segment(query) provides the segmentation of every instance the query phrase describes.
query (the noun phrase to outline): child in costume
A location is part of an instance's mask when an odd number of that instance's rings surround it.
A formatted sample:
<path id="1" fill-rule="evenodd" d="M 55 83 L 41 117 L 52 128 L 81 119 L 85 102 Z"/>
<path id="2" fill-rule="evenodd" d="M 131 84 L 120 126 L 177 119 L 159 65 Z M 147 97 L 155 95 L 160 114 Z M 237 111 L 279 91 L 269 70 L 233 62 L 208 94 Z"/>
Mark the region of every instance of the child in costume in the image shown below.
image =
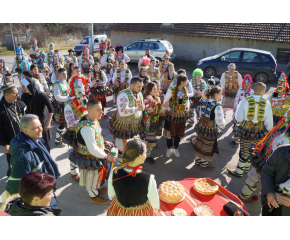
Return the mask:
<path id="1" fill-rule="evenodd" d="M 236 110 L 239 103 L 245 98 L 254 94 L 254 92 L 252 88 L 252 79 L 250 75 L 248 74 L 247 73 L 244 77 L 242 84 L 242 88 L 238 90 L 238 91 L 235 98 L 234 107 L 234 114 Z M 233 147 L 239 147 L 239 138 L 234 136 L 232 138 L 232 142 L 229 144 Z M 234 122 L 233 129 L 237 123 L 234 117 Z"/>
<path id="2" fill-rule="evenodd" d="M 139 70 L 139 72 L 141 67 L 147 68 L 145 69 L 147 70 L 150 66 L 149 67 L 150 63 L 150 58 L 149 58 L 146 56 L 145 56 L 141 58 L 138 63 Z"/>
<path id="3" fill-rule="evenodd" d="M 262 97 L 264 96 L 266 89 L 266 85 L 258 81 L 254 86 L 254 95 L 246 97 L 245 99 L 240 102 L 235 113 L 235 118 L 238 125 L 234 129 L 234 135 L 240 138 L 240 146 L 239 161 L 236 170 L 234 171 L 227 169 L 230 174 L 236 177 L 242 178 L 243 174 L 248 172 L 250 168 L 251 164 L 250 159 L 250 151 L 251 145 L 256 145 L 267 133 L 273 126 L 273 118 L 271 106 L 270 102 L 266 99 Z"/>
<path id="4" fill-rule="evenodd" d="M 162 131 L 161 124 L 162 126 L 162 121 L 159 116 L 165 116 L 165 111 L 166 109 L 161 104 L 160 98 L 158 96 L 158 91 L 157 86 L 154 82 L 149 82 L 146 86 L 144 91 L 143 94 L 144 103 L 146 107 L 146 114 L 144 115 L 143 122 L 148 125 L 146 126 L 145 127 L 145 139 L 147 148 L 146 161 L 153 164 L 155 163 L 155 160 L 151 157 L 151 153 L 157 142 L 156 133 Z"/>
<path id="5" fill-rule="evenodd" d="M 83 48 L 83 52 L 79 59 L 79 65 L 78 65 L 81 69 L 85 76 L 87 76 L 92 68 L 92 67 L 94 63 L 94 59 L 92 55 L 90 55 L 90 48 L 88 44 L 86 44 Z"/>
<path id="6" fill-rule="evenodd" d="M 111 173 L 108 182 L 108 196 L 112 201 L 109 206 L 107 212 L 107 216 L 153 216 L 153 212 L 156 212 L 159 208 L 159 199 L 156 182 L 153 175 L 146 172 L 142 171 L 143 167 L 141 166 L 144 162 L 146 158 L 146 144 L 139 139 L 134 139 L 126 142 L 122 156 L 123 164 L 119 167 L 114 169 Z"/>
<path id="7" fill-rule="evenodd" d="M 270 102 L 272 107 L 274 124 L 275 125 L 281 120 L 290 106 L 290 95 L 287 94 L 288 90 L 289 92 L 289 87 L 286 74 L 283 71 L 278 79 L 277 88 L 274 92 L 268 99 Z"/>
<path id="8" fill-rule="evenodd" d="M 49 88 L 46 80 L 43 74 L 39 72 L 37 65 L 31 65 L 30 70 L 31 70 L 33 74 L 33 78 L 38 80 L 41 83 L 42 87 L 46 93 L 50 93 L 50 89 Z"/>
<path id="9" fill-rule="evenodd" d="M 78 66 L 78 60 L 76 56 L 74 56 L 75 50 L 73 49 L 69 49 L 68 51 L 69 55 L 68 57 L 72 60 L 69 62 L 72 62 L 76 65 L 74 66 Z"/>
<path id="10" fill-rule="evenodd" d="M 114 60 L 113 63 L 113 65 L 111 69 L 110 68 L 110 72 L 111 73 L 107 74 L 108 80 L 108 85 L 111 91 L 112 94 L 113 92 L 114 87 L 113 78 L 114 74 L 119 66 L 119 62 Z M 113 101 L 115 104 L 115 96 L 113 96 Z"/>
<path id="11" fill-rule="evenodd" d="M 166 70 L 168 65 L 171 64 L 172 64 L 169 60 L 169 55 L 167 54 L 165 54 L 163 58 L 163 62 L 162 60 L 159 67 L 160 73 L 160 75 L 164 75 L 163 74 Z"/>
<path id="12" fill-rule="evenodd" d="M 59 125 L 57 129 L 57 131 L 55 141 L 55 145 L 61 147 L 65 147 L 65 145 L 62 140 L 62 136 L 64 135 L 66 125 L 66 121 L 64 113 L 64 107 L 65 103 L 69 98 L 69 87 L 66 80 L 67 78 L 67 74 L 66 69 L 62 68 L 58 69 L 58 74 L 59 78 L 53 85 L 54 105 L 55 123 Z"/>
<path id="13" fill-rule="evenodd" d="M 174 153 L 176 158 L 180 156 L 178 149 L 181 138 L 184 136 L 185 130 L 185 125 L 187 120 L 189 116 L 189 103 L 188 92 L 186 87 L 188 83 L 188 77 L 182 74 L 177 77 L 177 84 L 172 87 L 168 89 L 164 99 L 164 105 L 167 109 L 168 105 L 169 107 L 166 112 L 165 119 L 164 129 L 163 134 L 167 140 L 167 146 L 166 157 L 170 157 L 171 153 L 171 148 L 173 145 L 174 140 L 174 148 L 175 146 Z"/>
<path id="14" fill-rule="evenodd" d="M 195 130 L 198 135 L 196 139 L 192 141 L 193 146 L 193 150 L 195 157 L 195 164 L 199 166 L 200 169 L 208 171 L 212 171 L 215 168 L 210 162 L 214 159 L 215 153 L 219 154 L 217 139 L 221 132 L 219 128 L 225 128 L 225 121 L 221 105 L 219 102 L 221 100 L 222 92 L 222 88 L 218 86 L 210 86 L 207 90 L 204 96 L 205 99 L 203 100 L 201 108 L 201 116 L 200 120 L 196 126 L 195 125 Z"/>
<path id="15" fill-rule="evenodd" d="M 40 53 L 38 65 L 39 65 L 39 68 L 41 75 L 42 73 L 46 81 L 50 80 L 50 79 L 49 75 L 53 72 L 52 71 L 49 66 L 49 64 L 47 60 L 47 56 L 44 51 L 41 51 Z"/>
<path id="16" fill-rule="evenodd" d="M 107 75 L 111 74 L 110 73 L 111 68 L 112 69 L 114 61 L 115 63 L 114 52 L 114 48 L 112 47 L 110 47 L 108 52 L 106 52 L 107 57 L 106 58 L 106 64 L 104 61 L 104 67 L 103 65 L 102 69 L 105 70 Z"/>
<path id="17" fill-rule="evenodd" d="M 13 74 L 14 70 L 18 73 L 18 79 L 21 80 L 21 75 L 22 71 L 20 65 L 23 60 L 29 60 L 25 58 L 24 55 L 22 48 L 21 49 L 18 45 L 18 48 L 17 46 L 15 50 L 16 52 L 16 58 L 15 56 L 14 61 L 12 65 L 12 71 L 11 71 Z"/>
<path id="18" fill-rule="evenodd" d="M 157 80 L 159 80 L 160 76 L 160 73 L 159 68 L 156 67 L 156 61 L 155 59 L 151 59 L 150 62 L 150 66 L 151 67 L 147 68 L 147 74 L 150 78 L 152 81 Z"/>
<path id="19" fill-rule="evenodd" d="M 90 73 L 87 78 L 87 82 L 88 80 L 90 83 L 90 98 L 94 98 L 99 100 L 101 103 L 103 108 L 103 112 L 106 105 L 106 95 L 109 91 L 108 87 L 106 85 L 108 80 L 107 79 L 106 75 L 102 69 L 101 71 L 100 65 L 99 63 L 95 63 L 94 66 L 94 68 Z"/>
<path id="20" fill-rule="evenodd" d="M 132 74 L 125 61 L 126 60 L 121 60 L 119 63 L 119 67 L 115 72 L 113 76 L 114 92 L 114 96 L 113 103 L 115 103 L 119 92 L 128 87 L 132 78 Z"/>
<path id="21" fill-rule="evenodd" d="M 49 48 L 49 50 L 47 54 L 47 60 L 48 64 L 53 64 L 54 60 L 54 44 L 52 43 L 50 43 Z"/>
<path id="22" fill-rule="evenodd" d="M 68 56 L 67 55 L 64 59 L 64 66 L 68 72 L 69 67 L 69 64 L 72 63 L 72 59 Z"/>
<path id="23" fill-rule="evenodd" d="M 33 39 L 33 43 L 31 48 L 30 51 L 30 58 L 32 59 L 32 63 L 35 65 L 39 64 L 38 63 L 39 56 L 40 54 L 40 50 L 37 46 L 37 40 L 35 39 Z"/>
<path id="24" fill-rule="evenodd" d="M 128 63 L 130 60 L 130 59 L 123 51 L 124 48 L 121 43 L 117 43 L 115 49 L 115 60 L 118 61 L 124 60 L 126 62 L 124 63 Z"/>
<path id="25" fill-rule="evenodd" d="M 201 120 L 200 119 L 200 110 L 203 99 L 203 95 L 204 95 L 207 89 L 207 85 L 205 81 L 202 79 L 203 75 L 203 71 L 200 69 L 198 68 L 194 70 L 192 74 L 193 78 L 192 77 L 191 82 L 194 93 L 193 97 L 191 98 L 193 109 L 193 115 L 195 111 L 197 121 Z"/>
<path id="26" fill-rule="evenodd" d="M 169 88 L 170 84 L 173 80 L 177 78 L 178 74 L 176 73 L 174 69 L 174 65 L 173 63 L 169 63 L 166 68 L 164 72 L 162 74 L 160 80 L 160 88 L 162 91 L 161 98 L 160 96 L 162 103 L 164 98 L 164 97 L 167 92 L 167 91 Z"/>
<path id="27" fill-rule="evenodd" d="M 144 85 L 142 89 L 142 93 L 144 90 L 144 89 L 149 82 L 151 82 L 151 80 L 149 76 L 147 75 L 147 71 L 145 67 L 141 67 L 139 70 L 139 76 L 142 80 Z"/>

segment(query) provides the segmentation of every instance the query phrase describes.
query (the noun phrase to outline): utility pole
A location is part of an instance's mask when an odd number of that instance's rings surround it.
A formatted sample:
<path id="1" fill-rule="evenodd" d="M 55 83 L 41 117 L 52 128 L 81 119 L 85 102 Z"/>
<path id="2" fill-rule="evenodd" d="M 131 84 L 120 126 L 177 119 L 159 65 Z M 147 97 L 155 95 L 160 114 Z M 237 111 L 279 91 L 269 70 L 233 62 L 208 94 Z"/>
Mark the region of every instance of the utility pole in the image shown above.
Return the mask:
<path id="1" fill-rule="evenodd" d="M 89 40 L 90 52 L 90 56 L 91 54 L 94 58 L 94 50 L 93 35 L 93 23 L 89 23 L 88 25 L 89 33 Z"/>
<path id="2" fill-rule="evenodd" d="M 14 53 L 15 51 L 15 45 L 13 31 L 13 27 L 11 22 L 10 25 L 12 37 L 14 49 Z"/>

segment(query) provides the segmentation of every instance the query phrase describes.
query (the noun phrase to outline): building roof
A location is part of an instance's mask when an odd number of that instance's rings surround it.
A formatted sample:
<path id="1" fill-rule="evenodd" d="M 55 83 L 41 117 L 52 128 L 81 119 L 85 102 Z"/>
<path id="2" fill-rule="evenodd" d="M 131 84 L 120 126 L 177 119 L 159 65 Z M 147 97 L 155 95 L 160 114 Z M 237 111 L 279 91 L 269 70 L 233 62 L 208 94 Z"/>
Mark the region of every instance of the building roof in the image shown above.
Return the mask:
<path id="1" fill-rule="evenodd" d="M 269 41 L 290 42 L 290 23 L 177 23 L 173 24 L 151 23 L 116 23 L 118 24 L 113 24 L 107 27 L 108 30 L 122 31 L 135 32 L 154 33 L 159 34 L 168 34 L 184 36 L 211 37 L 228 38 L 249 39 Z"/>

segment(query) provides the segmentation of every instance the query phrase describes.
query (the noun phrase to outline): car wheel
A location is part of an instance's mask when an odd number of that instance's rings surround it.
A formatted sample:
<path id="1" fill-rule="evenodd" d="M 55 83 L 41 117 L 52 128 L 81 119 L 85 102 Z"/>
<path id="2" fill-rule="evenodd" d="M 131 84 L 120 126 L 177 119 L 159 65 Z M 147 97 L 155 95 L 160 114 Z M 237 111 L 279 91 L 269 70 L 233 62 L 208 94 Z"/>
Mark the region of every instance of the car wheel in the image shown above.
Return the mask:
<path id="1" fill-rule="evenodd" d="M 255 77 L 255 82 L 260 82 L 264 83 L 268 82 L 269 77 L 268 76 L 266 73 L 258 73 Z"/>
<path id="2" fill-rule="evenodd" d="M 204 72 L 204 73 L 207 78 L 210 78 L 212 76 L 216 76 L 216 69 L 212 67 L 207 67 Z"/>

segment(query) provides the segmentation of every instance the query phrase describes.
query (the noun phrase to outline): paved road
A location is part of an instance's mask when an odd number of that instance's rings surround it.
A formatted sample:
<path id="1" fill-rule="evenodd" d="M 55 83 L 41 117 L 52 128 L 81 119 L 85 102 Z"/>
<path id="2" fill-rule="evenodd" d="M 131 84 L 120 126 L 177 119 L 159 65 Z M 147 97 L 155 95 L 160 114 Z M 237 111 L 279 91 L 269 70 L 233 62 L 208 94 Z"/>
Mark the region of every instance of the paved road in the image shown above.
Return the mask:
<path id="1" fill-rule="evenodd" d="M 238 155 L 239 149 L 233 148 L 229 145 L 232 135 L 232 124 L 230 124 L 232 112 L 227 114 L 226 120 L 227 124 L 218 140 L 220 154 L 215 157 L 213 163 L 216 167 L 214 171 L 210 172 L 200 170 L 194 163 L 194 157 L 191 144 L 189 141 L 194 135 L 193 127 L 186 130 L 186 133 L 182 141 L 179 149 L 181 157 L 177 158 L 172 155 L 170 159 L 165 157 L 166 141 L 162 136 L 158 141 L 158 148 L 153 149 L 152 156 L 157 160 L 155 165 L 144 164 L 144 170 L 155 175 L 156 180 L 158 185 L 167 180 L 181 180 L 187 178 L 191 178 L 210 177 L 235 194 L 238 194 L 241 190 L 247 177 L 246 175 L 240 179 L 232 177 L 227 173 L 226 168 L 235 169 L 238 161 Z M 57 126 L 52 122 L 53 138 L 50 143 L 52 148 L 51 155 L 58 165 L 61 173 L 61 177 L 58 181 L 56 194 L 59 202 L 59 207 L 63 210 L 62 215 L 71 216 L 85 216 L 106 215 L 107 205 L 104 206 L 91 203 L 88 195 L 84 187 L 80 187 L 70 176 L 68 154 L 71 148 L 67 147 L 63 148 L 59 148 L 54 145 L 54 138 Z M 7 181 L 6 173 L 7 169 L 6 157 L 4 153 L 3 147 L 0 147 L 0 193 L 4 192 Z M 253 203 L 245 204 L 251 215 L 260 215 L 261 211 L 260 201 Z M 107 97 L 108 105 L 104 112 L 111 116 L 116 111 L 116 107 L 112 100 L 112 96 Z M 101 119 L 102 133 L 105 140 L 112 141 L 112 136 L 107 128 L 105 119 Z M 272 82 L 267 85 L 266 97 L 270 95 L 276 86 L 276 82 Z M 0 56 L 5 60 L 8 67 L 11 67 L 13 62 L 13 56 Z M 137 75 L 137 64 L 129 64 L 133 75 Z M 194 69 L 186 69 L 190 78 Z M 14 74 L 15 83 L 19 84 L 16 74 Z M 59 54 L 67 54 L 67 50 L 62 50 Z M 255 192 L 260 195 L 260 189 Z"/>

